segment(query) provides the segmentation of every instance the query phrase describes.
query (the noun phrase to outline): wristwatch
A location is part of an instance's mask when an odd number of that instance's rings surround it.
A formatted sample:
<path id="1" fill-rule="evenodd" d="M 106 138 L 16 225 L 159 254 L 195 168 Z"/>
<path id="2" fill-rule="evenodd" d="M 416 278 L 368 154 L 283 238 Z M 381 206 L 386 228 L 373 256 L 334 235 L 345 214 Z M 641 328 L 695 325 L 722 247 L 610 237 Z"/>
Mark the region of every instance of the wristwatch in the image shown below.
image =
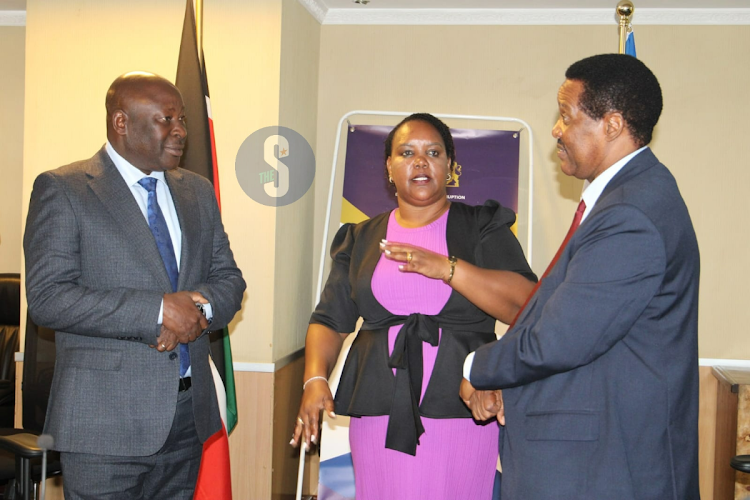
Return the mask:
<path id="1" fill-rule="evenodd" d="M 207 316 L 206 310 L 203 303 L 195 303 L 196 306 L 200 312 L 207 320 L 209 325 L 212 323 L 212 319 L 209 319 Z"/>

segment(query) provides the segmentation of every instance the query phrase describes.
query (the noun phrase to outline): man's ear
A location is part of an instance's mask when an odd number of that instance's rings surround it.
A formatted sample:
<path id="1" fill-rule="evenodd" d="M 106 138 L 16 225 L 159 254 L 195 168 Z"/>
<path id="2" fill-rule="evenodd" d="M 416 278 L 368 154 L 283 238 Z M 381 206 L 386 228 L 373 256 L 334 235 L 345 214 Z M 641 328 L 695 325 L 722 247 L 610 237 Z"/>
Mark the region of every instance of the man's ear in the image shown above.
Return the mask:
<path id="1" fill-rule="evenodd" d="M 610 112 L 605 114 L 604 118 L 603 118 L 605 126 L 605 134 L 608 141 L 612 141 L 616 139 L 626 132 L 627 127 L 624 118 L 620 112 Z"/>
<path id="2" fill-rule="evenodd" d="M 127 135 L 128 116 L 123 110 L 119 109 L 114 111 L 110 117 L 111 124 L 113 131 L 119 135 Z"/>

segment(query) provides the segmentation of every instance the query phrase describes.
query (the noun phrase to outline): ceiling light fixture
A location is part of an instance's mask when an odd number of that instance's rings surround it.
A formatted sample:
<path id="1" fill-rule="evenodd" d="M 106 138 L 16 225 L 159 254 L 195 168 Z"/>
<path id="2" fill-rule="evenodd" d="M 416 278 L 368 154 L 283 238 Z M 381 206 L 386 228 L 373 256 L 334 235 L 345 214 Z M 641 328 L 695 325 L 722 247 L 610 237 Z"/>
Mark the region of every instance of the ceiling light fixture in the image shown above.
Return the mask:
<path id="1" fill-rule="evenodd" d="M 363 5 L 367 5 L 370 1 L 371 0 L 353 0 L 354 3 Z"/>

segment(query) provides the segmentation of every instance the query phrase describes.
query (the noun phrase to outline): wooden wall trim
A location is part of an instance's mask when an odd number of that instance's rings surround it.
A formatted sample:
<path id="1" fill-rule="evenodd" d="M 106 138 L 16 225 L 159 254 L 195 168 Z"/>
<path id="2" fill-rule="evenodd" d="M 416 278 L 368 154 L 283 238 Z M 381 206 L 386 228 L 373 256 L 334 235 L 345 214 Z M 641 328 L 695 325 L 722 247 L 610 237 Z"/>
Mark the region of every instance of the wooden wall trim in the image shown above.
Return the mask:
<path id="1" fill-rule="evenodd" d="M 236 372 L 235 377 L 238 411 L 238 425 L 229 438 L 233 497 L 239 499 L 253 499 L 262 500 L 271 498 L 272 448 L 272 427 L 274 374 L 249 372 Z"/>

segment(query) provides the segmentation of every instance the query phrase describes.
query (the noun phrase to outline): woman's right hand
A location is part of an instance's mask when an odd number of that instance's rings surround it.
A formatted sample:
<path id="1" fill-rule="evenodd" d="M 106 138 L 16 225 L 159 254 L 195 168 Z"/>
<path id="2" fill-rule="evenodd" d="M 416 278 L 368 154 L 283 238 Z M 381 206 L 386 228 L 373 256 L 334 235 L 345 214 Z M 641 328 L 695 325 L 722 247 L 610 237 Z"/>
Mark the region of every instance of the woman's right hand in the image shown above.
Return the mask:
<path id="1" fill-rule="evenodd" d="M 292 438 L 289 444 L 296 448 L 303 438 L 306 450 L 311 450 L 311 443 L 317 444 L 320 428 L 320 420 L 321 410 L 325 410 L 331 418 L 335 418 L 333 397 L 327 382 L 324 378 L 309 380 L 303 393 L 299 411 Z"/>

